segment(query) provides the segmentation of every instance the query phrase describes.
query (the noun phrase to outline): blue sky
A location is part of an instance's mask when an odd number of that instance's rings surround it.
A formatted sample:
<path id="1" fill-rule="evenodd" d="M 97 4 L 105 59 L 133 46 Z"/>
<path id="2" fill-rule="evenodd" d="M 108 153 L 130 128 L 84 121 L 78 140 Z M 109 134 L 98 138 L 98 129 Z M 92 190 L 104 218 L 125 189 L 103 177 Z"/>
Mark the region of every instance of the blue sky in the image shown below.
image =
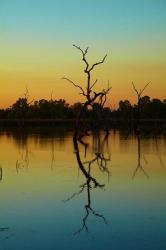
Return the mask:
<path id="1" fill-rule="evenodd" d="M 1 32 L 7 37 L 15 33 L 16 35 L 28 38 L 29 35 L 34 35 L 36 39 L 47 35 L 48 39 L 65 38 L 70 41 L 70 37 L 81 39 L 90 40 L 94 43 L 97 38 L 103 41 L 114 36 L 123 39 L 134 40 L 136 35 L 136 37 L 154 33 L 162 35 L 166 33 L 165 24 L 166 26 L 166 0 L 107 0 L 103 1 L 99 0 L 83 0 L 69 0 L 71 1 L 63 0 L 59 1 L 53 0 L 1 0 L 0 4 Z"/>

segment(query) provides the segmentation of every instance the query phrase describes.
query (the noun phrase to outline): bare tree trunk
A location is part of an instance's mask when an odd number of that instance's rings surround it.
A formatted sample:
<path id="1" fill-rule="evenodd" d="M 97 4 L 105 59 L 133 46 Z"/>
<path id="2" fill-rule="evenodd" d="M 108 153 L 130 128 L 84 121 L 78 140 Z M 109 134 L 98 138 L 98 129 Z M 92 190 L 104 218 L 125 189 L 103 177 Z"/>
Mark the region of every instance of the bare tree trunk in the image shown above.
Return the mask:
<path id="1" fill-rule="evenodd" d="M 74 47 L 80 51 L 82 55 L 82 59 L 85 65 L 84 73 L 86 74 L 87 78 L 86 87 L 84 88 L 79 84 L 75 83 L 71 80 L 68 78 L 64 77 L 61 79 L 64 79 L 71 83 L 72 84 L 81 91 L 79 93 L 85 97 L 85 101 L 76 120 L 74 136 L 74 138 L 78 138 L 83 136 L 83 134 L 87 135 L 88 130 L 92 130 L 92 127 L 94 126 L 88 127 L 88 128 L 81 131 L 80 130 L 80 124 L 86 111 L 89 107 L 93 108 L 93 105 L 96 101 L 99 105 L 100 104 L 103 108 L 106 101 L 107 96 L 111 88 L 109 85 L 109 81 L 108 83 L 108 87 L 98 92 L 96 92 L 94 91 L 94 87 L 98 81 L 97 78 L 92 84 L 91 77 L 91 73 L 94 69 L 97 66 L 104 63 L 105 60 L 107 56 L 106 54 L 101 61 L 95 63 L 90 66 L 89 62 L 87 61 L 86 56 L 88 52 L 88 47 L 84 50 L 83 50 L 79 47 L 75 45 L 73 45 Z"/>

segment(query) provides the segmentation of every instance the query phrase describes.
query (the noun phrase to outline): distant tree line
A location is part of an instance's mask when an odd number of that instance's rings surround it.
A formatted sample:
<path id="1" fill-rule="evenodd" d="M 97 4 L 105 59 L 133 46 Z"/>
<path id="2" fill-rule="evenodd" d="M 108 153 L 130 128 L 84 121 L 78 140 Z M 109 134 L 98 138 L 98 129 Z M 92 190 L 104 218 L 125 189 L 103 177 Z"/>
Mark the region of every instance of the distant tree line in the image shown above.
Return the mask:
<path id="1" fill-rule="evenodd" d="M 78 114 L 81 109 L 82 105 L 80 102 L 70 105 L 63 99 L 55 100 L 49 100 L 43 99 L 29 103 L 28 98 L 19 98 L 14 104 L 9 107 L 5 109 L 0 109 L 0 119 L 73 119 L 77 118 Z M 94 103 L 91 109 L 86 109 L 86 118 L 91 119 L 96 118 L 98 113 L 102 114 L 103 120 L 104 117 L 111 118 L 128 120 L 137 118 L 137 114 L 138 108 L 137 104 L 132 105 L 129 100 L 120 100 L 118 108 L 114 110 L 108 107 L 104 107 L 98 103 Z M 140 100 L 140 119 L 166 119 L 166 98 L 162 101 L 156 98 L 152 99 L 148 96 L 143 96 Z"/>
<path id="2" fill-rule="evenodd" d="M 152 99 L 148 96 L 144 96 L 140 98 L 139 105 L 140 119 L 165 119 L 166 117 L 166 100 L 165 98 L 162 102 L 161 100 L 156 98 Z M 122 101 L 122 99 L 119 103 L 119 108 L 114 112 L 115 116 L 116 117 L 130 119 L 137 119 L 138 111 L 138 106 L 137 104 L 131 105 L 131 103 L 127 100 Z"/>

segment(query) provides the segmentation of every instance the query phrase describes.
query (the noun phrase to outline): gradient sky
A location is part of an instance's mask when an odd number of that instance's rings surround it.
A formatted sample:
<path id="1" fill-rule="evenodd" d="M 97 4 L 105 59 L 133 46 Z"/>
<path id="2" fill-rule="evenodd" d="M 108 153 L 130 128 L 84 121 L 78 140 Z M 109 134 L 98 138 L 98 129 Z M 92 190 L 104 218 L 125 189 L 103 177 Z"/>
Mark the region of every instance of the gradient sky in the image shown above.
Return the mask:
<path id="1" fill-rule="evenodd" d="M 0 107 L 11 105 L 16 99 L 24 94 L 26 86 L 28 87 L 31 99 L 50 98 L 50 94 L 53 89 L 53 98 L 65 98 L 70 104 L 80 100 L 77 89 L 61 79 L 64 76 L 68 77 L 75 81 L 80 82 L 84 82 L 83 64 L 79 52 L 72 45 L 73 43 L 79 45 L 83 48 L 90 46 L 88 57 L 91 63 L 102 58 L 105 53 L 109 54 L 106 62 L 94 71 L 94 77 L 99 79 L 99 88 L 103 89 L 109 79 L 113 88 L 108 101 L 109 105 L 113 106 L 117 105 L 119 99 L 128 99 L 134 102 L 136 98 L 131 86 L 132 80 L 140 88 L 150 80 L 151 84 L 145 92 L 149 96 L 163 99 L 166 98 L 166 9 L 166 0 L 72 0 L 0 0 Z"/>

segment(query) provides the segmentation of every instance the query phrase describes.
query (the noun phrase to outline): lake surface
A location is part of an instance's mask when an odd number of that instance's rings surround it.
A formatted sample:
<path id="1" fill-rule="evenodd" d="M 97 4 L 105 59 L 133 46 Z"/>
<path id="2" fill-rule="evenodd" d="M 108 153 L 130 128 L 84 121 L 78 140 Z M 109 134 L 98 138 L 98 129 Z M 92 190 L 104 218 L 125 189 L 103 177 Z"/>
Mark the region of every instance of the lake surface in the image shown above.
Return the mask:
<path id="1" fill-rule="evenodd" d="M 154 136 L 146 134 L 139 137 L 133 134 L 115 130 L 111 131 L 107 139 L 103 133 L 95 134 L 85 138 L 86 145 L 78 143 L 79 152 L 73 147 L 72 132 L 62 129 L 46 129 L 40 130 L 36 128 L 35 130 L 0 131 L 0 214 L 0 250 L 22 250 L 26 249 L 37 250 L 61 250 L 104 249 L 119 250 L 123 249 L 142 250 L 166 250 L 166 136 L 161 134 Z M 92 179 L 88 179 L 79 165 L 84 165 L 86 171 Z M 92 178 L 98 183 L 96 187 Z"/>

